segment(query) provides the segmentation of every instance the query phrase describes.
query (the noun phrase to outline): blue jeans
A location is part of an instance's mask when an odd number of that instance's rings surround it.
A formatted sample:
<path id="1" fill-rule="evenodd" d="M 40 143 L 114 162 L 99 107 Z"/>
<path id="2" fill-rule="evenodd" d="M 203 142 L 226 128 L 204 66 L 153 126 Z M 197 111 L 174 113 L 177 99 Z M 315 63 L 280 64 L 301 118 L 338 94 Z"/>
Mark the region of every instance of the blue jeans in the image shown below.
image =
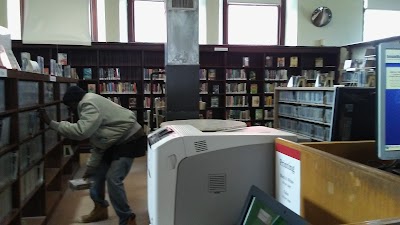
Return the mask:
<path id="1" fill-rule="evenodd" d="M 110 165 L 103 160 L 102 160 L 100 164 L 96 169 L 95 174 L 90 178 L 94 182 L 90 189 L 90 196 L 94 202 L 99 204 L 103 207 L 108 207 L 109 205 L 108 201 L 105 198 L 105 184 L 107 181 L 107 188 L 111 203 L 115 211 L 119 218 L 119 225 L 126 225 L 129 218 L 134 215 L 128 204 L 128 202 L 124 187 L 123 181 L 129 172 L 133 163 L 133 158 L 122 157 L 117 160 L 113 160 Z"/>

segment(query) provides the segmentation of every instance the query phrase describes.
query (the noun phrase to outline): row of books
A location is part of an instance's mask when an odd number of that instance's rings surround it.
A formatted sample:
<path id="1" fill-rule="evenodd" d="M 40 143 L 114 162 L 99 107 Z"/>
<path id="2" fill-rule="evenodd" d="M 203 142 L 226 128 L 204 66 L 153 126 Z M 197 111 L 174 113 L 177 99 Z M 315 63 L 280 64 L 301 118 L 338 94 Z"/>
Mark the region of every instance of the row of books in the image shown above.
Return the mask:
<path id="1" fill-rule="evenodd" d="M 149 93 L 158 94 L 164 94 L 165 92 L 165 84 L 157 83 L 148 83 L 144 84 L 144 94 L 151 94 Z"/>
<path id="2" fill-rule="evenodd" d="M 45 66 L 45 62 L 44 64 L 45 59 L 41 56 L 37 56 L 36 61 L 33 61 L 29 52 L 21 52 L 21 64 L 22 62 L 21 69 L 23 71 L 37 73 L 49 75 L 59 76 L 71 78 L 78 78 L 76 68 L 72 68 L 71 65 L 68 65 L 68 61 L 67 57 L 68 57 L 66 53 L 57 53 L 57 61 L 54 59 L 50 59 L 49 64 L 49 68 Z"/>
<path id="3" fill-rule="evenodd" d="M 165 80 L 166 76 L 165 75 L 165 70 L 163 69 L 144 69 L 144 73 L 143 78 L 145 80 Z"/>
<path id="4" fill-rule="evenodd" d="M 18 168 L 18 153 L 16 152 L 8 152 L 0 157 L 0 178 L 1 176 L 0 183 L 0 189 L 1 189 L 11 181 L 15 180 L 17 178 Z"/>
<path id="5" fill-rule="evenodd" d="M 4 147 L 5 146 L 9 145 L 10 141 L 10 134 L 11 118 L 9 117 L 5 117 L 0 119 L 0 148 Z"/>
<path id="6" fill-rule="evenodd" d="M 292 132 L 301 134 L 311 138 L 314 138 L 320 140 L 328 141 L 329 139 L 330 131 L 330 127 L 311 123 L 303 121 L 293 120 L 295 119 L 281 118 L 283 117 L 279 118 L 279 124 L 281 129 L 287 130 Z"/>
<path id="7" fill-rule="evenodd" d="M 19 149 L 20 161 L 20 162 L 19 166 L 21 171 L 25 170 L 25 169 L 34 164 L 43 157 L 42 140 L 42 136 L 40 135 L 21 145 Z"/>
<path id="8" fill-rule="evenodd" d="M 134 83 L 126 82 L 120 82 L 116 83 L 113 82 L 109 83 L 100 83 L 99 85 L 99 89 L 100 93 L 137 93 L 137 86 L 135 82 Z"/>
<path id="9" fill-rule="evenodd" d="M 320 104 L 332 105 L 334 99 L 334 95 L 333 91 L 280 91 L 279 93 L 279 97 L 280 101 L 295 102 L 303 103 Z"/>
<path id="10" fill-rule="evenodd" d="M 43 162 L 40 164 L 35 166 L 20 178 L 20 200 L 21 202 L 25 201 L 28 196 L 38 187 L 43 184 L 44 178 L 44 166 Z"/>
<path id="11" fill-rule="evenodd" d="M 99 68 L 99 80 L 119 80 L 121 79 L 120 70 L 119 68 L 109 68 L 105 69 L 103 68 Z M 92 79 L 91 77 L 87 77 L 86 79 Z"/>
<path id="12" fill-rule="evenodd" d="M 231 120 L 250 120 L 250 110 L 227 110 L 226 115 L 226 119 Z"/>
<path id="13" fill-rule="evenodd" d="M 12 205 L 12 190 L 10 185 L 9 187 L 4 190 L 5 191 L 0 192 L 0 221 L 3 221 L 11 212 L 13 208 Z"/>
<path id="14" fill-rule="evenodd" d="M 19 108 L 34 106 L 38 104 L 39 104 L 39 84 L 38 82 L 30 81 L 18 81 L 18 104 Z"/>
<path id="15" fill-rule="evenodd" d="M 286 104 L 279 104 L 279 115 L 291 117 L 296 118 L 304 119 L 317 122 L 330 123 L 332 114 L 332 109 L 328 108 L 313 107 L 307 106 L 298 106 Z"/>

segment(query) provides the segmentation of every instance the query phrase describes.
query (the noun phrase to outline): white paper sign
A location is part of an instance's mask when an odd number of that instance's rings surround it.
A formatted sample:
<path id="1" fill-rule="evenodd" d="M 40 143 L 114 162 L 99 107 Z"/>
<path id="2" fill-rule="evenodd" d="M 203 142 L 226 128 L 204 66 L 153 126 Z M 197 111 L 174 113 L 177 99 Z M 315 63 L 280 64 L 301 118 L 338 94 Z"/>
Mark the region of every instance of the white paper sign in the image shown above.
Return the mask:
<path id="1" fill-rule="evenodd" d="M 299 215 L 300 215 L 300 205 L 301 173 L 301 169 L 300 152 L 291 148 L 277 144 L 276 149 L 276 199 L 281 203 Z"/>
<path id="2" fill-rule="evenodd" d="M 7 77 L 7 70 L 5 69 L 0 69 L 0 77 Z"/>
<path id="3" fill-rule="evenodd" d="M 386 67 L 386 89 L 400 89 L 400 67 Z"/>
<path id="4" fill-rule="evenodd" d="M 52 82 L 56 82 L 56 76 L 50 76 L 50 81 Z"/>
<path id="5" fill-rule="evenodd" d="M 400 50 L 396 49 L 387 49 L 386 52 L 385 62 L 388 63 L 400 63 Z"/>

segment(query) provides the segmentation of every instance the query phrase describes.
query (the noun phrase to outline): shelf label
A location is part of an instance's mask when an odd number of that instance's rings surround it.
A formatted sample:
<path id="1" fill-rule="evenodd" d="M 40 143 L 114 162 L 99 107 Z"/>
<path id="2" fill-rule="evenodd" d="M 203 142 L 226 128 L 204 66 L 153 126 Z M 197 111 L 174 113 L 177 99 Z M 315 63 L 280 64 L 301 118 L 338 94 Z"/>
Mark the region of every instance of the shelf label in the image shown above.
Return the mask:
<path id="1" fill-rule="evenodd" d="M 0 77 L 7 77 L 7 70 L 5 69 L 0 69 Z"/>
<path id="2" fill-rule="evenodd" d="M 56 82 L 56 76 L 51 76 L 50 74 L 50 79 L 48 79 L 52 82 Z"/>
<path id="3" fill-rule="evenodd" d="M 226 47 L 216 47 L 215 46 L 214 51 L 225 52 L 229 51 L 228 50 L 228 48 Z"/>
<path id="4" fill-rule="evenodd" d="M 300 207 L 301 171 L 301 162 L 300 157 L 301 153 L 297 150 L 281 144 L 276 144 L 276 160 L 275 164 L 276 170 L 276 179 L 275 183 L 276 187 L 276 199 L 281 203 L 299 215 L 300 215 Z"/>

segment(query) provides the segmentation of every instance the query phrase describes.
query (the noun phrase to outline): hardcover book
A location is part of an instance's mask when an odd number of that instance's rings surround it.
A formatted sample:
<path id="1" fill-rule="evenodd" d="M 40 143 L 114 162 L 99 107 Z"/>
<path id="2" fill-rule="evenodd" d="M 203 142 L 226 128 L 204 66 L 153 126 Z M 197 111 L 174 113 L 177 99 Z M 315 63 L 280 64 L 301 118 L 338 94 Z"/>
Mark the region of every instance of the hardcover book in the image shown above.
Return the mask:
<path id="1" fill-rule="evenodd" d="M 58 64 L 62 65 L 66 65 L 68 64 L 67 59 L 67 53 L 59 53 L 57 54 L 58 58 L 57 57 L 58 61 Z"/>
<path id="2" fill-rule="evenodd" d="M 266 56 L 265 61 L 265 67 L 273 67 L 273 57 L 271 56 Z"/>
<path id="3" fill-rule="evenodd" d="M 88 89 L 88 93 L 96 93 L 96 84 L 89 84 L 87 85 Z"/>
<path id="4" fill-rule="evenodd" d="M 92 79 L 92 69 L 90 68 L 84 68 L 83 71 L 83 80 L 88 80 Z"/>
<path id="5" fill-rule="evenodd" d="M 298 67 L 298 57 L 297 56 L 294 56 L 290 57 L 290 67 Z"/>
<path id="6" fill-rule="evenodd" d="M 285 67 L 285 57 L 278 57 L 277 60 L 277 67 Z"/>

